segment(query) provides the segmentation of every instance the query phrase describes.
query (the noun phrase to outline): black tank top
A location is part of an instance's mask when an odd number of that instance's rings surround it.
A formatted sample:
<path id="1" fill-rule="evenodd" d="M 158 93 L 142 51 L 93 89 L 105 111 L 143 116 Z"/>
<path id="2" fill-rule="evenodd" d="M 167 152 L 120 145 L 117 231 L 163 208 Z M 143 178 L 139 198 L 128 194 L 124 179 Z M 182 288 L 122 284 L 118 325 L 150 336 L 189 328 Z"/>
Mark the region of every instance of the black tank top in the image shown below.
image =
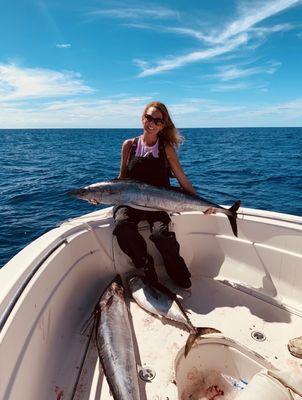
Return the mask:
<path id="1" fill-rule="evenodd" d="M 169 173 L 169 169 L 167 167 L 167 163 L 166 156 L 164 152 L 164 145 L 160 140 L 159 145 L 159 157 L 155 157 L 151 154 L 146 157 L 139 157 L 135 155 L 136 148 L 137 146 L 138 138 L 135 138 L 131 147 L 127 165 L 126 176 L 127 178 L 137 180 L 149 184 L 156 186 L 161 186 L 170 187 Z"/>

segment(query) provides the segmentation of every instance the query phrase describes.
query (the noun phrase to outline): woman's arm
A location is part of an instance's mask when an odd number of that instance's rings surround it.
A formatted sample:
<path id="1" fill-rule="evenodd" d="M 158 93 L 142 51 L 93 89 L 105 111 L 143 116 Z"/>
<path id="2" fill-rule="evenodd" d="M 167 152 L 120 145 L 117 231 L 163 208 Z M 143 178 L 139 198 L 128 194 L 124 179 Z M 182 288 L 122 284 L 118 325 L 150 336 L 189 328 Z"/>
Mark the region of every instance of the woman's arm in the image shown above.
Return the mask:
<path id="1" fill-rule="evenodd" d="M 172 145 L 168 144 L 165 147 L 166 155 L 169 162 L 171 168 L 180 185 L 181 185 L 184 190 L 193 195 L 195 195 L 196 191 L 186 176 L 181 166 L 176 152 Z"/>
<path id="2" fill-rule="evenodd" d="M 133 141 L 132 139 L 128 139 L 123 142 L 121 156 L 120 173 L 119 171 L 118 179 L 125 179 L 126 177 L 127 162 L 131 146 L 132 146 Z"/>
<path id="3" fill-rule="evenodd" d="M 165 148 L 167 157 L 171 168 L 175 176 L 180 184 L 183 188 L 185 190 L 191 194 L 196 195 L 196 191 L 186 176 L 179 162 L 177 154 L 175 150 L 172 146 L 168 144 Z M 215 208 L 210 207 L 205 212 L 204 210 L 204 214 L 215 214 L 216 212 Z"/>

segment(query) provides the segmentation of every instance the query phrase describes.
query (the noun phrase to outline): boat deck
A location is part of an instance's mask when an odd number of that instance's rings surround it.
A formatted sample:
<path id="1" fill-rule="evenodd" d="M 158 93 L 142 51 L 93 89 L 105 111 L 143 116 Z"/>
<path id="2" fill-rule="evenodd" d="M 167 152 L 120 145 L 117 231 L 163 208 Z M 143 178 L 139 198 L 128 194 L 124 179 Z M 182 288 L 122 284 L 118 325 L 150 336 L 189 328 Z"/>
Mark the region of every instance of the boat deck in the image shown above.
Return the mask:
<path id="1" fill-rule="evenodd" d="M 249 349 L 259 354 L 276 367 L 285 370 L 302 370 L 302 360 L 292 356 L 287 349 L 287 344 L 290 339 L 301 335 L 302 317 L 276 305 L 270 304 L 249 294 L 211 278 L 194 277 L 191 291 L 176 290 L 171 284 L 166 285 L 179 294 L 191 320 L 194 326 L 209 326 L 220 330 L 224 336 L 235 340 Z M 132 319 L 137 362 L 144 367 L 151 367 L 156 374 L 154 379 L 147 383 L 140 380 L 141 392 L 141 399 L 156 400 L 172 400 L 185 397 L 179 397 L 174 368 L 175 359 L 180 349 L 184 347 L 188 336 L 188 332 L 175 323 L 152 315 L 140 308 L 134 301 L 130 301 L 130 312 Z M 94 337 L 92 336 L 88 350 L 83 364 L 79 369 L 80 373 L 78 383 L 71 397 L 75 400 L 103 400 L 112 399 L 109 389 L 98 360 Z M 256 341 L 251 334 L 255 330 L 263 333 L 267 339 L 261 341 Z M 216 396 L 215 400 L 223 400 L 227 396 Z M 197 400 L 201 397 L 188 396 L 189 400 Z M 60 391 L 56 396 L 60 400 Z"/>
<path id="2" fill-rule="evenodd" d="M 287 348 L 288 340 L 302 336 L 302 256 L 301 252 L 302 218 L 259 210 L 243 209 L 238 218 L 239 238 L 234 238 L 224 215 L 205 216 L 198 211 L 172 216 L 171 228 L 175 233 L 181 247 L 181 254 L 192 274 L 192 287 L 189 293 L 173 287 L 165 274 L 160 255 L 149 238 L 150 230 L 148 224 L 142 224 L 139 228 L 148 245 L 148 253 L 152 255 L 161 282 L 178 294 L 194 325 L 211 327 L 221 330 L 222 336 L 198 341 L 185 360 L 182 354 L 189 333 L 175 323 L 151 315 L 129 300 L 137 363 L 154 371 L 155 378 L 150 382 L 140 380 L 142 400 L 201 400 L 201 396 L 182 391 L 184 383 L 190 385 L 191 368 L 201 360 L 206 360 L 202 368 L 209 368 L 208 374 L 215 385 L 215 370 L 222 376 L 221 365 L 229 366 L 228 360 L 220 356 L 225 351 L 231 353 L 231 339 L 239 344 L 236 349 L 244 347 L 250 351 L 236 353 L 241 374 L 228 375 L 249 381 L 258 370 L 269 363 L 280 370 L 298 372 L 302 377 L 302 360 L 291 355 Z M 123 278 L 132 268 L 130 261 L 120 249 L 113 234 L 112 208 L 98 211 L 65 223 L 42 236 L 21 251 L 1 271 L 1 308 L 3 313 L 0 340 L 0 398 L 7 400 L 37 399 L 58 400 L 108 400 L 112 398 L 99 361 L 94 339 L 88 330 L 82 334 L 84 323 L 89 317 L 102 292 L 118 272 Z M 248 361 L 242 362 L 243 356 L 258 353 L 262 360 L 248 375 Z M 206 400 L 232 400 L 230 396 L 213 395 Z M 250 336 L 254 332 L 265 335 L 265 340 L 257 341 Z M 207 347 L 207 357 L 201 356 Z"/>

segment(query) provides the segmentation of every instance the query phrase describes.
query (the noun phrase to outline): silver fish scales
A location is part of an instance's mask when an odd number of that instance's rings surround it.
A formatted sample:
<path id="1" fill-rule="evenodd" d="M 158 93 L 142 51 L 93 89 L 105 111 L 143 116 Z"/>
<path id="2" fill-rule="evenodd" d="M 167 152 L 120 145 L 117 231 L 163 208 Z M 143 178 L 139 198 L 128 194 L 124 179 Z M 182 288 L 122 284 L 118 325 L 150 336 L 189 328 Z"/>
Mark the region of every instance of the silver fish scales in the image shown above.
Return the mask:
<path id="1" fill-rule="evenodd" d="M 212 207 L 215 211 L 225 214 L 229 219 L 234 235 L 237 236 L 237 211 L 240 206 L 240 200 L 236 201 L 229 209 L 222 207 L 197 195 L 191 195 L 177 188 L 173 188 L 159 187 L 132 180 L 116 180 L 105 182 L 101 182 L 82 188 L 76 189 L 69 191 L 69 195 L 82 199 L 95 204 L 129 204 L 141 206 L 148 208 L 174 212 L 197 211 L 205 211 Z"/>
<path id="2" fill-rule="evenodd" d="M 127 306 L 125 302 L 124 291 L 121 279 L 118 275 L 105 290 L 95 310 L 96 320 L 96 339 L 99 356 L 109 387 L 115 400 L 140 400 L 137 367 Z"/>

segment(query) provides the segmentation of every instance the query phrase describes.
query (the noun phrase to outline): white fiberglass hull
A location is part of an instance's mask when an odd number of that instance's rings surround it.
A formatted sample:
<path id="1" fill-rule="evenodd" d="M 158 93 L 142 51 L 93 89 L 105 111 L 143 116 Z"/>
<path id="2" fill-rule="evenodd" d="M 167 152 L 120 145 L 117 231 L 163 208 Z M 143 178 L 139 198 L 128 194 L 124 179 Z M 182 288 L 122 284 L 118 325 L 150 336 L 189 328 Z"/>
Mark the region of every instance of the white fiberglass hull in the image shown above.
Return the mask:
<path id="1" fill-rule="evenodd" d="M 96 348 L 88 330 L 83 334 L 83 326 L 107 283 L 119 272 L 123 277 L 132 268 L 129 259 L 120 250 L 112 233 L 111 207 L 67 222 L 33 242 L 13 258 L 0 272 L 0 399 L 10 400 L 29 399 L 110 399 L 108 385 L 98 364 Z M 181 247 L 181 252 L 191 272 L 193 285 L 190 293 L 178 290 L 185 308 L 190 311 L 190 318 L 195 326 L 211 326 L 222 331 L 225 336 L 258 353 L 263 357 L 263 365 L 273 365 L 279 369 L 301 370 L 301 360 L 288 353 L 287 344 L 289 340 L 302 334 L 302 218 L 293 216 L 256 210 L 241 209 L 238 218 L 238 238 L 234 237 L 225 215 L 206 216 L 197 212 L 190 212 L 172 216 L 172 228 L 175 232 Z M 176 326 L 152 317 L 131 301 L 130 308 L 133 321 L 133 330 L 137 344 L 137 362 L 151 367 L 157 373 L 152 383 L 145 384 L 141 380 L 141 398 L 156 399 L 166 398 L 173 399 L 181 398 L 180 390 L 181 384 L 176 382 L 176 359 L 187 338 L 187 333 Z M 169 286 L 160 257 L 152 243 L 148 240 L 148 249 L 153 256 L 161 281 Z M 251 334 L 254 330 L 263 333 L 266 339 L 260 342 L 253 339 Z M 141 234 L 147 239 L 150 233 L 147 226 L 143 222 L 140 226 Z M 170 285 L 171 290 L 178 289 Z"/>

